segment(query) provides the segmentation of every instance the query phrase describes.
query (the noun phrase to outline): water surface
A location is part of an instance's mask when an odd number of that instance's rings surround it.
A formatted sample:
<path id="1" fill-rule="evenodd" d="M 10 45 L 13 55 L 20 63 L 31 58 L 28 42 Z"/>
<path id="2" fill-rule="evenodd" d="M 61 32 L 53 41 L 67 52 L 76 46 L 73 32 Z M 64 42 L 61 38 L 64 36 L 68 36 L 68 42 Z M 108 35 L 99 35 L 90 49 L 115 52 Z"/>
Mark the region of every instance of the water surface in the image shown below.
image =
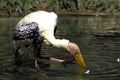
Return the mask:
<path id="1" fill-rule="evenodd" d="M 85 60 L 87 65 L 90 70 L 90 74 L 83 74 L 82 71 L 81 67 L 80 67 L 76 64 L 69 65 L 66 67 L 62 66 L 60 63 L 44 60 L 39 60 L 40 68 L 41 70 L 46 72 L 37 71 L 34 68 L 34 57 L 32 49 L 25 49 L 26 54 L 23 59 L 24 62 L 22 66 L 16 66 L 12 63 L 14 63 L 14 57 L 12 51 L 12 43 L 11 36 L 14 29 L 14 27 L 21 18 L 0 18 L 0 80 L 28 80 L 26 79 L 33 80 L 119 80 L 120 78 L 120 62 L 116 60 L 120 58 L 120 21 L 119 17 L 103 17 L 83 16 L 59 16 L 58 24 L 58 28 L 56 33 L 56 37 L 59 38 L 64 38 L 68 39 L 72 42 L 74 42 L 78 44 L 80 48 Z M 57 57 L 58 58 L 67 60 L 71 59 L 71 57 L 65 50 L 49 47 L 51 46 L 43 45 L 42 50 L 42 54 L 49 56 Z"/>

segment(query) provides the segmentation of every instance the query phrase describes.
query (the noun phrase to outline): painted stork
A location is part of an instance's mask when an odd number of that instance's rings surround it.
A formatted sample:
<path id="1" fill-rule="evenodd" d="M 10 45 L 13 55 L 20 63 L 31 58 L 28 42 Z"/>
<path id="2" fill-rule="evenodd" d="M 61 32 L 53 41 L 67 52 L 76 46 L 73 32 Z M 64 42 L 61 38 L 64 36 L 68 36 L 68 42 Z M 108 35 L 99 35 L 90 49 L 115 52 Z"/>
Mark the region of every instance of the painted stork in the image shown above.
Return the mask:
<path id="1" fill-rule="evenodd" d="M 39 69 L 38 60 L 38 58 L 42 59 L 46 59 L 59 62 L 63 64 L 64 65 L 68 64 L 70 61 L 67 61 L 59 59 L 52 57 L 47 57 L 43 56 L 39 53 L 41 53 L 41 47 L 43 42 L 48 45 L 52 45 L 54 47 L 58 48 L 62 48 L 68 51 L 73 57 L 76 61 L 81 67 L 86 68 L 86 65 L 83 58 L 79 48 L 77 45 L 78 44 L 73 43 L 66 39 L 56 39 L 54 35 L 56 28 L 57 21 L 57 17 L 56 13 L 52 12 L 41 11 L 38 11 L 31 13 L 27 15 L 19 21 L 17 25 L 15 26 L 15 30 L 12 36 L 13 42 L 13 52 L 14 50 L 15 60 L 18 56 L 18 51 L 21 47 L 16 45 L 18 41 L 32 41 L 29 43 L 33 45 L 35 60 L 34 60 L 36 70 L 37 69 Z M 30 45 L 26 43 L 25 42 L 24 46 Z M 74 60 L 70 60 L 72 61 Z"/>

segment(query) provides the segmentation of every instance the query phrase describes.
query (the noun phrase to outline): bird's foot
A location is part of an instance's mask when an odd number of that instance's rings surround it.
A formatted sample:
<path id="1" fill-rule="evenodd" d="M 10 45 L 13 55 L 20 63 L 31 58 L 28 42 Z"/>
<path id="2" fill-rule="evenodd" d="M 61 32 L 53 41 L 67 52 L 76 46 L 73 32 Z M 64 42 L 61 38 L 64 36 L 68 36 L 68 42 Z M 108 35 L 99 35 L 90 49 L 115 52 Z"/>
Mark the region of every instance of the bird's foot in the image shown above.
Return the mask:
<path id="1" fill-rule="evenodd" d="M 37 67 L 35 66 L 36 71 L 39 71 L 40 70 L 39 67 Z"/>
<path id="2" fill-rule="evenodd" d="M 61 64 L 65 67 L 67 67 L 68 64 L 73 64 L 71 63 L 75 60 L 73 58 L 72 60 L 66 61 L 61 62 Z"/>
<path id="3" fill-rule="evenodd" d="M 61 63 L 65 68 L 67 66 L 67 62 L 65 61 L 61 62 Z"/>

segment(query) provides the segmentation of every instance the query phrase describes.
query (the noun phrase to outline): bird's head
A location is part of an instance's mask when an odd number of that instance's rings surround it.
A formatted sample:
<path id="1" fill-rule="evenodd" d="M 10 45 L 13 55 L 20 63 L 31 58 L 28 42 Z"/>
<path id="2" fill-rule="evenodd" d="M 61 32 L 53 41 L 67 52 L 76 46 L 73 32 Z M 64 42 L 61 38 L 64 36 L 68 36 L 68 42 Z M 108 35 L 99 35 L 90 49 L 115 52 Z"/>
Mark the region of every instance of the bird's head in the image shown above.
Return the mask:
<path id="1" fill-rule="evenodd" d="M 81 53 L 79 48 L 77 44 L 69 42 L 68 46 L 68 50 L 71 55 L 75 58 L 75 60 L 81 67 L 86 68 L 86 65 Z"/>

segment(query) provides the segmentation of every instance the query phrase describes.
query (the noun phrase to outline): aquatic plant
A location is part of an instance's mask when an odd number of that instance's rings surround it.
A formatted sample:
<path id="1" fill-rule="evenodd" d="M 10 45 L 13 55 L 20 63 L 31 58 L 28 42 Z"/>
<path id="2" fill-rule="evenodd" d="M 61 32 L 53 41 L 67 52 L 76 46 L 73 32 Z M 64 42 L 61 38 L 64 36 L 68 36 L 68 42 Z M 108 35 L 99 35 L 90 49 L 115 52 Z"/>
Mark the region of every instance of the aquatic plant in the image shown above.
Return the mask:
<path id="1" fill-rule="evenodd" d="M 65 10 L 68 11 L 79 11 L 83 10 L 88 11 L 86 10 L 98 11 L 98 12 L 102 11 L 109 12 L 120 11 L 120 0 L 33 0 L 35 1 L 31 0 L 0 0 L 0 16 L 22 16 L 33 11 L 41 10 L 54 11 L 58 12 L 65 11 Z"/>
<path id="2" fill-rule="evenodd" d="M 2 17 L 2 15 L 13 16 L 20 16 L 25 15 L 25 14 L 35 10 L 39 9 L 39 6 L 40 0 L 34 0 L 36 1 L 30 0 L 1 0 L 0 3 L 0 12 Z"/>

